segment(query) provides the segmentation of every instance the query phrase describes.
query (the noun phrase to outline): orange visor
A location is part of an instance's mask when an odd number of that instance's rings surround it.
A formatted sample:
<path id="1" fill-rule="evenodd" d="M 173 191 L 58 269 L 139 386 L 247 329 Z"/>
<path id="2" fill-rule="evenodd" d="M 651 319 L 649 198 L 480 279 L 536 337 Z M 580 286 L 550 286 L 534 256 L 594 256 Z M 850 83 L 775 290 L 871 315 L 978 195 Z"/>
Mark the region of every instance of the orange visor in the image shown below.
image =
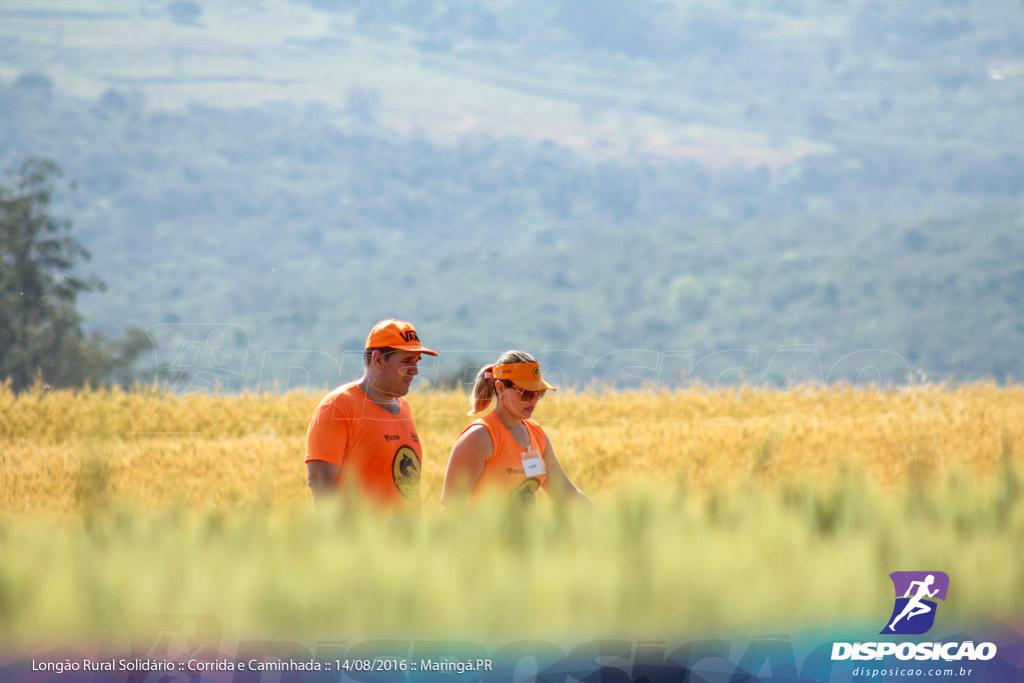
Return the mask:
<path id="1" fill-rule="evenodd" d="M 531 391 L 556 390 L 556 388 L 542 379 L 539 364 L 535 363 L 511 363 L 507 364 L 495 365 L 492 371 L 495 380 L 509 380 L 522 389 Z"/>

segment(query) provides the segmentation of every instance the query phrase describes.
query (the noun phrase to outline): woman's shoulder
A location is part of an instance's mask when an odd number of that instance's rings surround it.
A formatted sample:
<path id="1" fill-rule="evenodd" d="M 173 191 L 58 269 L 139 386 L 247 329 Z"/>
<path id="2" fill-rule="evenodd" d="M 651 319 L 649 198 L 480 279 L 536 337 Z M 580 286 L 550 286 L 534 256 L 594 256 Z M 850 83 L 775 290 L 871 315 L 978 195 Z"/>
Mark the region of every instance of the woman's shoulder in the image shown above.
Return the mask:
<path id="1" fill-rule="evenodd" d="M 493 452 L 494 446 L 493 439 L 494 441 L 493 433 L 489 425 L 484 420 L 477 420 L 466 427 L 459 436 L 456 442 L 456 447 L 479 453 L 487 457 Z"/>
<path id="2" fill-rule="evenodd" d="M 532 419 L 524 419 L 523 421 L 531 437 L 531 441 L 539 442 L 541 450 L 546 450 L 547 436 L 543 428 L 539 423 Z"/>
<path id="3" fill-rule="evenodd" d="M 544 432 L 543 427 L 539 424 L 541 423 L 529 418 L 522 420 L 528 429 L 537 431 L 542 433 Z"/>
<path id="4" fill-rule="evenodd" d="M 490 415 L 478 418 L 465 427 L 460 434 L 459 441 L 467 438 L 476 439 L 482 439 L 484 435 L 488 435 L 489 438 L 493 438 L 493 426 L 488 419 Z"/>

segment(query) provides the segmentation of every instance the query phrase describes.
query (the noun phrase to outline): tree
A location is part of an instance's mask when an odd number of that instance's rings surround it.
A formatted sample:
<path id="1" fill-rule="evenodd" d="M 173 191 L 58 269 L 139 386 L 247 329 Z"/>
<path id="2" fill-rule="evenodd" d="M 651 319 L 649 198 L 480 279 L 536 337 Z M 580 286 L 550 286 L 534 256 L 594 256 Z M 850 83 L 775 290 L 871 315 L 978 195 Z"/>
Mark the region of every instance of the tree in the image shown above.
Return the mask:
<path id="1" fill-rule="evenodd" d="M 71 236 L 71 221 L 51 215 L 50 206 L 55 189 L 54 181 L 61 176 L 60 168 L 51 160 L 29 157 L 22 162 L 11 187 L 0 186 L 0 380 L 9 379 L 15 392 L 27 389 L 38 379 L 53 386 L 77 386 L 97 382 L 120 370 L 120 379 L 145 347 L 137 330 L 130 330 L 124 340 L 112 343 L 97 334 L 86 339 L 81 328 L 81 317 L 75 308 L 76 297 L 81 292 L 105 289 L 99 278 L 82 278 L 75 274 L 76 266 L 90 258 L 89 252 Z"/>

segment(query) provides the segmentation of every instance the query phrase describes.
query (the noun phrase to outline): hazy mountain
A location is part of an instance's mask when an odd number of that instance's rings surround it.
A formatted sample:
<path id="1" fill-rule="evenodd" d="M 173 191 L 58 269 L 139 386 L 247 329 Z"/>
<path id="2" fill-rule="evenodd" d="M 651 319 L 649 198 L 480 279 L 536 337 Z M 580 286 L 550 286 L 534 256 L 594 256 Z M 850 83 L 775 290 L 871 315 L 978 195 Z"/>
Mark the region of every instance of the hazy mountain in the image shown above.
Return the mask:
<path id="1" fill-rule="evenodd" d="M 234 384 L 326 384 L 357 373 L 364 336 L 377 319 L 394 316 L 415 321 L 427 346 L 446 352 L 424 377 L 456 378 L 464 366 L 513 346 L 539 352 L 571 382 L 677 383 L 682 373 L 709 381 L 904 381 L 908 375 L 968 379 L 1024 377 L 1024 211 L 1024 6 L 1021 2 L 792 0 L 788 2 L 447 1 L 155 2 L 8 0 L 0 8 L 0 160 L 8 169 L 27 154 L 52 156 L 79 187 L 62 195 L 61 209 L 94 255 L 89 270 L 106 280 L 110 289 L 82 301 L 90 327 L 115 334 L 129 324 L 152 329 L 161 365 L 203 370 L 183 351 L 197 341 L 217 349 L 208 374 Z"/>

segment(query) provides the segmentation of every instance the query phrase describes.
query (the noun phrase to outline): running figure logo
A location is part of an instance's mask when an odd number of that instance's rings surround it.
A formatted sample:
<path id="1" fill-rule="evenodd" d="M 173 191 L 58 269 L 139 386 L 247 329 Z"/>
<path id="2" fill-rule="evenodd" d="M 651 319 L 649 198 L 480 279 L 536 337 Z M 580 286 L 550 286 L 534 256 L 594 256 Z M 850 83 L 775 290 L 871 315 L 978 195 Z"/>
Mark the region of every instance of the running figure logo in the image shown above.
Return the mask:
<path id="1" fill-rule="evenodd" d="M 945 573 L 937 571 L 917 572 L 891 572 L 890 577 L 894 586 L 896 597 L 893 611 L 886 626 L 879 634 L 919 635 L 926 633 L 933 626 L 937 609 L 937 600 L 946 600 L 949 583 L 949 578 Z"/>

